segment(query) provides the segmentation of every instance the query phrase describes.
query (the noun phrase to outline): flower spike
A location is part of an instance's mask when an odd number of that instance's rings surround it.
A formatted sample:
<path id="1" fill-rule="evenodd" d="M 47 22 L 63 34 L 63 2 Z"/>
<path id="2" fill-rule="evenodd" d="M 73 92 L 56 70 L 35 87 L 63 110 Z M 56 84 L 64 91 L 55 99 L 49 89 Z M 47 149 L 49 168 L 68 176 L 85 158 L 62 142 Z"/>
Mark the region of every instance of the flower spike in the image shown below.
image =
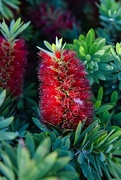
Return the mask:
<path id="1" fill-rule="evenodd" d="M 27 64 L 27 57 L 28 51 L 27 51 L 24 39 L 20 38 L 16 39 L 17 36 L 28 27 L 29 23 L 23 24 L 23 21 L 22 23 L 20 17 L 17 21 L 13 20 L 11 22 L 9 28 L 4 20 L 1 24 L 0 22 L 0 29 L 3 35 L 4 36 L 0 36 L 0 87 L 2 87 L 4 89 L 8 89 L 14 96 L 18 96 L 18 98 L 21 94 L 23 89 L 23 78 L 25 70 L 25 68 Z"/>
<path id="2" fill-rule="evenodd" d="M 89 84 L 84 66 L 81 62 L 76 56 L 76 52 L 64 49 L 65 43 L 62 47 L 62 38 L 60 39 L 56 38 L 56 43 L 51 45 L 46 41 L 44 41 L 45 45 L 47 46 L 50 51 L 45 50 L 41 48 L 38 49 L 42 50 L 39 53 L 41 60 L 39 68 L 38 76 L 40 83 L 39 91 L 40 97 L 40 101 L 39 106 L 42 119 L 43 123 L 48 123 L 63 129 L 75 129 L 80 121 L 86 121 L 86 125 L 89 125 L 91 123 L 93 116 L 93 105 L 91 101 L 92 94 L 91 93 L 91 88 Z"/>

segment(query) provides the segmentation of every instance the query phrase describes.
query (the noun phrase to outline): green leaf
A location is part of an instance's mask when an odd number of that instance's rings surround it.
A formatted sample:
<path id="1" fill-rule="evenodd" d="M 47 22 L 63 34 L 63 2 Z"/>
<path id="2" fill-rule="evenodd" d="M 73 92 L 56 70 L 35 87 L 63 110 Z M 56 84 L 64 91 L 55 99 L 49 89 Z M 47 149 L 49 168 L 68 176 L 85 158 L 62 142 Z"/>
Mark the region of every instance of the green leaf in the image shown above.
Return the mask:
<path id="1" fill-rule="evenodd" d="M 105 104 L 100 107 L 96 109 L 96 114 L 103 113 L 101 112 L 107 111 L 113 108 L 113 105 L 109 105 Z"/>
<path id="2" fill-rule="evenodd" d="M 87 142 L 92 143 L 96 137 L 97 136 L 95 136 L 99 129 L 100 129 L 100 125 L 98 125 L 94 127 L 88 134 L 87 138 Z"/>
<path id="3" fill-rule="evenodd" d="M 107 40 L 103 38 L 97 42 L 97 50 L 98 50 L 102 49 L 105 45 L 106 41 Z"/>
<path id="4" fill-rule="evenodd" d="M 119 54 L 121 50 L 121 48 L 120 43 L 116 43 L 116 52 Z"/>
<path id="5" fill-rule="evenodd" d="M 96 101 L 94 105 L 95 110 L 96 109 L 100 107 L 101 105 L 101 101 Z"/>
<path id="6" fill-rule="evenodd" d="M 85 157 L 84 158 L 84 153 L 80 152 L 78 157 L 77 160 L 79 163 L 79 164 L 83 164 Z"/>
<path id="7" fill-rule="evenodd" d="M 26 136 L 25 143 L 26 141 L 26 145 L 29 150 L 31 155 L 33 155 L 35 150 L 35 145 L 34 140 L 31 134 L 28 132 Z"/>
<path id="8" fill-rule="evenodd" d="M 110 152 L 113 148 L 113 144 L 110 144 L 105 151 L 105 153 L 110 153 Z"/>
<path id="9" fill-rule="evenodd" d="M 106 50 L 101 50 L 97 51 L 94 55 L 95 59 L 97 56 L 97 59 L 99 55 L 100 57 L 104 55 L 105 51 Z"/>
<path id="10" fill-rule="evenodd" d="M 15 176 L 13 172 L 10 168 L 6 166 L 1 162 L 0 163 L 0 170 L 5 177 L 7 177 L 8 180 L 15 180 Z"/>
<path id="11" fill-rule="evenodd" d="M 85 42 L 85 36 L 81 34 L 80 36 L 79 34 L 79 41 L 84 40 Z"/>
<path id="12" fill-rule="evenodd" d="M 16 167 L 15 169 L 16 171 L 17 165 L 16 153 L 13 148 L 13 147 L 8 144 L 7 142 L 3 142 L 2 144 L 4 148 L 4 150 L 9 157 L 14 167 Z"/>
<path id="13" fill-rule="evenodd" d="M 45 133 L 49 131 L 49 129 L 44 125 L 46 124 L 44 124 L 38 119 L 34 117 L 32 117 L 32 119 L 36 126 L 44 132 L 45 132 Z"/>
<path id="14" fill-rule="evenodd" d="M 102 121 L 105 121 L 103 122 L 108 123 L 111 117 L 109 112 L 108 111 L 104 111 L 103 114 Z"/>
<path id="15" fill-rule="evenodd" d="M 27 24 L 23 24 L 20 28 L 19 26 L 19 30 L 18 28 L 17 31 L 13 34 L 11 35 L 10 39 L 13 40 L 21 33 L 30 25 L 30 22 L 25 23 Z"/>
<path id="16" fill-rule="evenodd" d="M 83 138 L 84 140 L 85 135 L 92 131 L 97 125 L 98 127 L 98 121 L 95 121 L 85 129 L 81 134 L 79 138 L 79 142 L 82 142 Z"/>
<path id="17" fill-rule="evenodd" d="M 15 139 L 18 135 L 17 133 L 12 132 L 8 132 L 0 131 L 0 141 L 11 140 Z"/>
<path id="18" fill-rule="evenodd" d="M 57 152 L 53 152 L 51 153 L 45 157 L 43 161 L 39 164 L 38 163 L 40 174 L 39 172 L 37 176 L 35 176 L 36 179 L 44 177 L 46 174 L 46 177 L 50 170 L 51 171 L 52 170 L 57 158 L 58 154 Z"/>
<path id="19" fill-rule="evenodd" d="M 100 70 L 95 73 L 95 74 L 98 78 L 102 80 L 106 80 L 106 78 L 104 74 L 102 74 L 102 72 Z"/>
<path id="20" fill-rule="evenodd" d="M 50 133 L 50 137 L 53 144 L 55 142 L 57 137 L 55 133 L 53 131 Z"/>
<path id="21" fill-rule="evenodd" d="M 98 144 L 96 147 L 96 148 L 100 148 L 100 150 L 103 149 L 103 145 L 105 145 L 107 140 L 114 131 L 114 130 L 113 128 L 107 136 L 107 133 L 105 131 L 103 135 L 101 136 L 103 137 L 100 137 Z"/>
<path id="22" fill-rule="evenodd" d="M 121 112 L 118 113 L 113 115 L 113 119 L 116 121 L 120 121 L 121 117 Z"/>
<path id="23" fill-rule="evenodd" d="M 55 142 L 53 146 L 54 151 L 55 150 L 63 148 L 62 147 L 62 142 L 61 137 L 58 137 Z"/>
<path id="24" fill-rule="evenodd" d="M 67 157 L 65 156 L 66 157 L 61 157 L 57 159 L 53 167 L 56 172 L 61 169 L 64 168 L 69 162 L 70 158 L 68 155 Z"/>
<path id="25" fill-rule="evenodd" d="M 87 140 L 88 134 L 86 133 L 80 145 L 79 145 L 82 150 L 83 146 L 84 148 L 87 143 Z"/>
<path id="26" fill-rule="evenodd" d="M 3 90 L 0 94 L 0 107 L 2 105 L 6 97 L 6 90 Z"/>
<path id="27" fill-rule="evenodd" d="M 119 166 L 114 162 L 108 158 L 108 163 L 107 161 L 109 168 L 109 172 L 117 179 L 115 180 L 120 180 L 121 174 L 120 169 L 121 167 Z"/>
<path id="28" fill-rule="evenodd" d="M 108 139 L 108 143 L 107 146 L 110 142 L 110 145 L 112 143 L 121 136 L 121 130 L 118 130 L 118 131 L 112 134 Z"/>
<path id="29" fill-rule="evenodd" d="M 14 18 L 11 22 L 10 25 L 10 33 L 13 34 L 14 34 L 19 27 L 21 23 L 21 18 L 18 18 L 16 22 L 15 22 Z"/>
<path id="30" fill-rule="evenodd" d="M 97 42 L 94 42 L 91 46 L 89 50 L 89 53 L 92 57 L 93 55 L 97 50 Z"/>
<path id="31" fill-rule="evenodd" d="M 118 99 L 118 94 L 115 90 L 111 95 L 111 102 L 112 102 L 116 103 Z"/>
<path id="32" fill-rule="evenodd" d="M 89 170 L 88 168 L 87 170 L 87 166 L 89 168 L 86 162 L 82 163 L 84 164 L 80 164 L 82 165 L 80 166 L 83 174 L 84 174 L 84 175 L 86 178 Z"/>
<path id="33" fill-rule="evenodd" d="M 0 23 L 0 28 L 2 31 L 0 32 L 4 32 L 8 38 L 9 34 L 10 35 L 8 26 L 7 25 L 5 22 L 4 18 L 2 23 Z M 4 35 L 4 34 L 3 33 L 3 35 Z"/>
<path id="34" fill-rule="evenodd" d="M 35 152 L 34 156 L 32 157 L 37 161 L 39 161 L 44 158 L 47 154 L 48 152 L 49 154 L 50 148 L 50 143 L 51 145 L 50 138 L 47 138 L 44 140 L 43 141 L 39 146 Z"/>
<path id="35" fill-rule="evenodd" d="M 46 41 L 44 41 L 45 46 L 51 51 L 52 51 L 52 45 Z"/>
<path id="36" fill-rule="evenodd" d="M 121 80 L 121 71 L 119 74 L 118 72 L 118 78 L 120 82 Z"/>
<path id="37" fill-rule="evenodd" d="M 86 36 L 86 40 L 85 38 L 86 43 L 89 47 L 94 43 L 95 37 L 95 33 L 93 29 L 90 29 Z"/>
<path id="38" fill-rule="evenodd" d="M 81 45 L 79 48 L 79 53 L 81 57 L 81 58 L 85 58 L 86 54 L 85 50 Z"/>
<path id="39" fill-rule="evenodd" d="M 8 27 L 5 21 L 3 19 L 3 21 L 0 25 L 1 31 L 3 35 L 4 37 L 5 35 L 5 37 L 10 43 L 12 41 L 22 32 L 29 26 L 30 22 L 28 22 L 24 24 L 23 23 L 22 21 L 21 23 L 21 18 L 17 18 L 19 19 L 15 22 L 13 19 L 10 24 L 10 30 Z"/>
<path id="40" fill-rule="evenodd" d="M 16 6 L 20 4 L 20 1 L 16 0 L 12 2 L 10 1 L 5 0 L 5 3 L 12 8 L 17 10 L 17 9 L 20 7 Z"/>
<path id="41" fill-rule="evenodd" d="M 84 48 L 86 55 L 88 52 L 88 47 L 85 41 L 83 40 L 81 40 L 81 44 L 80 42 L 79 47 L 82 46 Z"/>
<path id="42" fill-rule="evenodd" d="M 80 136 L 80 134 L 84 125 L 85 124 L 80 121 L 78 125 L 75 133 L 74 142 L 74 146 L 77 144 Z"/>
<path id="43" fill-rule="evenodd" d="M 66 170 L 65 172 L 60 172 L 62 171 L 58 172 L 58 176 L 60 180 L 71 180 L 69 179 L 74 180 L 79 180 L 79 178 L 77 174 L 76 175 L 75 171 L 69 170 L 70 171 Z"/>
<path id="44" fill-rule="evenodd" d="M 3 8 L 5 13 L 4 16 L 6 14 L 5 18 L 6 17 L 8 18 L 6 19 L 13 18 L 14 17 L 13 13 L 9 7 L 5 5 L 3 5 Z"/>
<path id="45" fill-rule="evenodd" d="M 100 154 L 99 158 L 102 162 L 106 161 L 106 157 L 105 157 L 104 153 L 100 152 Z"/>
<path id="46" fill-rule="evenodd" d="M 103 88 L 101 86 L 98 92 L 97 101 L 102 101 L 103 95 Z"/>
<path id="47" fill-rule="evenodd" d="M 15 117 L 9 117 L 11 118 L 4 119 L 1 121 L 0 119 L 0 129 L 7 127 L 10 125 L 14 118 Z"/>
<path id="48" fill-rule="evenodd" d="M 92 74 L 88 74 L 87 76 L 90 84 L 91 86 L 94 82 L 94 80 Z"/>

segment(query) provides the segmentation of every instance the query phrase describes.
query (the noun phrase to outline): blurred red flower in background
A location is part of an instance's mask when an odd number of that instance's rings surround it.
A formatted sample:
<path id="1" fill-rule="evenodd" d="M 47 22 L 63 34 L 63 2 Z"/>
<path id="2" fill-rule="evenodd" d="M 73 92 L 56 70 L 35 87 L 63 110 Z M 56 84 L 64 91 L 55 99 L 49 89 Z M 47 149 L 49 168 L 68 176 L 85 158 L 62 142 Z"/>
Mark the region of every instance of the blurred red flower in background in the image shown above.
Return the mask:
<path id="1" fill-rule="evenodd" d="M 42 31 L 41 32 L 43 35 L 48 37 L 50 41 L 53 41 L 57 35 L 57 37 L 62 37 L 62 32 L 68 30 L 73 30 L 73 26 L 76 25 L 77 29 L 80 29 L 80 27 L 75 17 L 73 15 L 72 17 L 71 11 L 67 10 L 65 11 L 60 8 L 57 8 L 48 4 L 49 3 L 41 3 L 36 9 L 31 11 L 30 15 L 32 24 L 38 29 Z"/>
<path id="2" fill-rule="evenodd" d="M 12 42 L 7 41 L 4 37 L 0 37 L 0 86 L 4 89 L 9 89 L 11 93 L 12 93 L 16 96 L 18 96 L 21 94 L 23 86 L 23 77 L 25 69 L 25 67 L 27 63 L 27 58 L 26 60 L 27 53 L 26 46 L 25 48 L 25 43 L 23 39 L 19 39 L 11 43 Z"/>

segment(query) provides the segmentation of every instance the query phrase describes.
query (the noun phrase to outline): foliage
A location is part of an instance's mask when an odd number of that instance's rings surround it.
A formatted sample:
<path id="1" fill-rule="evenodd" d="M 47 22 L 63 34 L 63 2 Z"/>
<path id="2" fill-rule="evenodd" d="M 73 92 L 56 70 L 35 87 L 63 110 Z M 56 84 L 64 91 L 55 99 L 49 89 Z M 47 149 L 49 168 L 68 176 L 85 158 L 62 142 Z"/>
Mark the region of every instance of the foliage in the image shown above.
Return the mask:
<path id="1" fill-rule="evenodd" d="M 15 11 L 19 10 L 20 0 L 11 0 L 9 1 L 5 0 L 1 0 L 0 3 L 0 19 L 4 17 L 5 19 L 9 20 L 13 18 L 14 18 L 14 14 L 13 10 L 17 10 Z"/>
<path id="2" fill-rule="evenodd" d="M 32 84 L 24 84 L 24 88 L 23 92 L 20 97 L 18 101 L 17 106 L 18 110 L 22 111 L 23 109 L 23 112 L 28 105 L 29 108 L 31 104 L 33 106 L 31 107 L 36 106 L 37 108 L 36 96 L 37 98 L 37 92 L 36 88 L 35 83 L 30 83 Z"/>
<path id="3" fill-rule="evenodd" d="M 121 35 L 121 4 L 120 0 L 86 0 L 82 2 L 79 0 L 50 0 L 27 0 L 23 1 L 15 0 L 0 0 L 0 78 L 0 180 L 12 180 L 16 179 L 21 180 L 35 180 L 39 179 L 44 180 L 102 180 L 106 179 L 111 180 L 121 180 L 121 113 Z M 56 111 L 57 105 L 61 108 L 64 115 L 63 122 L 60 117 L 60 125 L 52 122 L 58 122 L 56 116 L 60 112 Z M 60 128 L 62 124 L 66 122 L 68 117 L 68 122 L 73 121 L 73 127 L 76 123 L 76 129 Z M 43 104 L 48 112 L 46 122 L 43 121 L 42 111 L 40 99 L 43 99 Z M 92 122 L 88 121 L 87 116 L 88 102 L 88 97 L 91 102 L 91 108 L 89 114 L 92 118 Z M 84 77 L 81 73 L 80 62 L 84 67 Z M 87 91 L 88 84 L 83 82 L 88 78 L 90 82 L 90 87 Z M 45 44 L 49 51 L 43 49 L 43 39 Z M 73 81 L 77 82 L 75 88 L 71 85 Z M 13 92 L 18 88 L 19 96 Z M 73 120 L 69 113 L 73 118 L 77 117 L 79 121 Z M 41 73 L 41 80 L 36 76 Z M 47 86 L 49 86 L 48 91 L 44 92 Z M 85 117 L 80 118 L 84 111 Z M 60 51 L 62 51 L 62 54 L 60 62 Z M 89 89 L 90 94 L 85 95 Z M 46 71 L 41 71 L 44 66 Z M 74 102 L 75 106 L 70 110 Z M 79 111 L 79 105 L 81 105 L 81 111 Z M 54 75 L 48 74 L 53 71 Z M 55 44 L 51 42 L 56 39 Z M 69 62 L 73 62 L 72 64 L 68 66 Z M 78 76 L 69 77 L 74 74 Z M 50 83 L 54 88 L 50 88 Z M 56 93 L 61 91 L 60 95 Z M 62 46 L 62 38 L 64 42 Z M 38 54 L 38 46 L 40 51 Z M 23 67 L 25 71 L 21 71 Z M 83 105 L 83 97 L 85 101 Z M 19 83 L 22 79 L 22 84 Z M 71 54 L 73 52 L 76 56 Z M 69 91 L 67 87 L 70 87 Z"/>
<path id="4" fill-rule="evenodd" d="M 108 41 L 109 43 L 111 42 L 115 42 L 115 39 L 119 38 L 121 40 L 120 36 L 119 36 L 121 32 L 121 1 L 117 2 L 114 0 L 100 0 L 100 4 L 97 4 L 97 5 L 99 9 L 99 13 L 100 23 L 102 27 L 98 29 L 98 35 L 103 36 L 101 37 L 105 37 Z M 107 38 L 108 38 L 108 34 L 110 34 L 110 39 L 108 39 Z M 104 32 L 107 31 L 106 33 Z"/>
<path id="5" fill-rule="evenodd" d="M 14 117 L 13 116 L 6 118 L 2 115 L 8 116 L 6 115 L 8 115 L 10 103 L 12 103 L 12 101 L 9 101 L 11 100 L 7 98 L 6 100 L 6 90 L 2 90 L 4 91 L 1 91 L 0 96 L 0 145 L 2 141 L 8 140 L 12 140 L 16 138 L 18 134 L 13 132 L 8 131 L 8 128 L 14 119 Z M 9 107 L 5 108 L 7 104 L 7 106 Z M 10 112 L 9 115 L 11 114 Z"/>
<path id="6" fill-rule="evenodd" d="M 115 49 L 115 51 L 112 47 L 112 52 L 114 60 L 115 61 L 110 64 L 114 67 L 113 74 L 113 85 L 116 85 L 117 83 L 117 88 L 120 92 L 121 90 L 121 43 L 117 43 Z"/>
<path id="7" fill-rule="evenodd" d="M 118 92 L 119 100 L 121 97 L 121 93 L 120 95 L 121 87 L 121 43 L 116 43 L 116 46 L 114 46 L 111 48 L 111 52 L 113 57 L 113 61 L 109 63 L 113 66 L 113 71 L 111 79 L 106 83 L 103 85 L 106 87 L 105 94 L 107 94 L 107 95 L 113 92 L 113 91 L 117 91 Z"/>
<path id="8" fill-rule="evenodd" d="M 2 21 L 4 22 L 0 23 L 0 29 L 4 37 L 10 42 L 12 41 L 22 32 L 29 26 L 30 22 L 23 24 L 23 22 L 21 22 L 21 18 L 18 18 L 17 21 L 13 20 L 12 20 L 10 24 L 10 28 L 9 28 L 4 20 Z"/>
<path id="9" fill-rule="evenodd" d="M 110 126 L 115 124 L 115 121 L 113 117 L 115 114 L 115 109 L 117 109 L 118 95 L 119 94 L 115 91 L 113 91 L 112 95 L 111 93 L 109 100 L 108 98 L 108 103 L 105 102 L 104 97 L 105 99 L 104 92 L 104 91 L 102 87 L 101 86 L 98 92 L 97 97 L 93 97 L 94 108 L 95 110 L 95 115 L 94 119 L 99 121 L 99 122 L 101 125 L 101 127 L 106 128 Z M 119 122 L 119 119 L 118 120 Z"/>
<path id="10" fill-rule="evenodd" d="M 13 149 L 10 145 L 7 144 L 3 144 L 3 148 L 4 150 L 5 151 L 1 150 L 0 157 L 2 160 L 0 163 L 0 167 L 1 167 L 0 171 L 2 175 L 1 174 L 1 179 L 9 178 L 8 179 L 12 180 L 16 179 L 17 175 L 17 179 L 21 180 L 24 179 L 28 180 L 31 179 L 35 180 L 39 179 L 46 180 L 63 179 L 68 180 L 68 178 L 72 180 L 77 180 L 78 176 L 76 172 L 72 167 L 68 165 L 70 159 L 69 156 L 63 155 L 58 155 L 60 154 L 56 151 L 51 152 L 51 141 L 49 137 L 44 137 L 46 136 L 41 133 L 39 136 L 39 140 L 42 139 L 39 142 L 39 145 L 36 146 L 36 138 L 35 140 L 29 132 L 26 137 L 25 142 L 21 139 L 20 138 L 19 143 L 16 148 Z"/>
<path id="11" fill-rule="evenodd" d="M 95 39 L 95 33 L 93 29 L 91 29 L 85 36 L 81 34 L 78 39 L 74 39 L 73 44 L 67 44 L 67 48 L 75 50 L 78 54 L 78 56 L 80 59 L 84 64 L 88 73 L 88 78 L 90 82 L 91 86 L 94 83 L 99 83 L 99 80 L 105 80 L 108 78 L 109 78 L 113 68 L 109 63 L 112 59 L 112 57 L 110 51 L 110 46 L 107 46 L 106 44 L 106 40 L 102 38 Z"/>
<path id="12" fill-rule="evenodd" d="M 111 30 L 111 29 L 116 30 L 114 29 L 119 30 L 120 30 L 121 20 L 121 9 L 120 4 L 121 6 L 120 2 L 116 2 L 115 0 L 109 1 L 111 0 L 100 0 L 99 11 L 100 15 L 99 16 L 101 20 L 101 24 L 105 27 Z"/>
<path id="13" fill-rule="evenodd" d="M 15 98 L 11 97 L 9 93 L 7 92 L 9 91 L 3 90 L 1 87 L 0 90 L 0 116 L 3 116 L 7 118 L 8 117 L 12 115 L 13 115 L 14 111 L 15 111 L 14 106 Z"/>
<path id="14" fill-rule="evenodd" d="M 96 121 L 93 123 L 82 132 L 81 133 L 83 125 L 80 123 L 75 133 L 75 136 L 73 144 L 76 146 L 76 152 L 75 154 L 80 167 L 84 175 L 88 180 L 93 179 L 101 179 L 105 175 L 108 179 L 112 179 L 112 176 L 116 178 L 116 179 L 120 179 L 121 178 L 121 174 L 119 170 L 120 168 L 120 160 L 116 157 L 120 154 L 119 151 L 120 151 L 119 147 L 120 141 L 119 137 L 121 134 L 121 130 L 115 131 L 114 129 L 110 132 L 109 133 L 103 129 L 100 129 L 100 126 Z"/>
<path id="15" fill-rule="evenodd" d="M 115 129 L 114 127 L 109 131 L 106 130 L 101 127 L 97 120 L 91 124 L 91 125 L 86 128 L 84 128 L 84 123 L 86 122 L 80 122 L 77 127 L 76 131 L 72 131 L 68 132 L 65 131 L 58 133 L 57 129 L 54 129 L 52 126 L 53 132 L 50 128 L 50 126 L 45 128 L 38 120 L 38 124 L 36 119 L 34 117 L 34 120 L 40 129 L 42 130 L 51 137 L 51 141 L 53 142 L 52 149 L 56 150 L 60 153 L 58 154 L 68 153 L 64 151 L 68 151 L 69 155 L 71 159 L 71 164 L 76 170 L 79 174 L 81 179 L 82 178 L 87 177 L 85 178 L 89 180 L 92 179 L 103 179 L 104 174 L 110 180 L 112 176 L 117 179 L 121 179 L 121 174 L 119 170 L 121 166 L 120 163 L 120 159 L 117 158 L 120 157 L 120 147 L 119 147 L 121 142 L 120 138 L 121 134 L 121 130 L 119 129 Z M 35 135 L 38 140 L 38 135 Z M 112 167 L 113 165 L 114 169 Z"/>

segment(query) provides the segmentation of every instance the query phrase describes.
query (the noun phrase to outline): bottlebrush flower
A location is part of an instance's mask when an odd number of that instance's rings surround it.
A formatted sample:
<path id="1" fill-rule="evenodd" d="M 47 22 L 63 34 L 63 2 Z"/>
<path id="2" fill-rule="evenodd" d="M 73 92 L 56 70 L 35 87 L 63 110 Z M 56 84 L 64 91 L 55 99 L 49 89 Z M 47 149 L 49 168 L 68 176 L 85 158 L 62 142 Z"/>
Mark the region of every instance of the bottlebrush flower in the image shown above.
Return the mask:
<path id="1" fill-rule="evenodd" d="M 62 43 L 62 39 L 58 40 L 56 37 L 56 45 L 52 43 L 52 47 L 46 40 L 45 43 L 53 53 L 47 51 L 43 49 L 38 47 L 41 51 L 39 53 L 41 60 L 38 73 L 38 77 L 40 82 L 39 92 L 40 96 L 40 101 L 39 106 L 41 114 L 42 120 L 45 123 L 50 123 L 61 128 L 66 129 L 75 129 L 80 121 L 84 121 L 86 118 L 86 125 L 89 125 L 91 123 L 93 116 L 93 105 L 91 101 L 92 95 L 90 86 L 86 76 L 86 72 L 82 63 L 76 56 L 76 53 L 73 51 L 64 49 L 64 45 L 61 49 Z"/>
<path id="2" fill-rule="evenodd" d="M 22 39 L 15 39 L 17 35 L 25 29 L 29 24 L 30 23 L 27 23 L 23 25 L 22 24 L 20 19 L 19 18 L 16 22 L 12 21 L 9 29 L 4 21 L 0 24 L 1 30 L 2 34 L 3 32 L 4 37 L 1 36 L 0 39 L 0 87 L 4 88 L 2 89 L 7 89 L 16 96 L 19 96 L 22 91 L 23 80 L 23 76 L 25 71 L 25 67 L 27 63 L 27 58 L 26 60 L 27 54 L 27 50 L 25 45 L 25 41 Z"/>
<path id="3" fill-rule="evenodd" d="M 63 11 L 62 9 L 52 6 L 47 3 L 42 3 L 35 9 L 37 10 L 31 11 L 30 15 L 32 24 L 38 29 L 40 30 L 41 29 L 42 34 L 45 34 L 43 35 L 48 37 L 46 38 L 50 37 L 49 38 L 52 42 L 54 38 L 55 39 L 56 36 L 61 37 L 62 33 L 66 31 L 67 30 L 73 30 L 74 27 L 78 29 L 76 30 L 80 30 L 80 27 L 76 20 L 77 19 L 73 16 L 72 15 L 70 11 Z M 49 36 L 47 35 L 51 34 L 51 36 Z"/>

